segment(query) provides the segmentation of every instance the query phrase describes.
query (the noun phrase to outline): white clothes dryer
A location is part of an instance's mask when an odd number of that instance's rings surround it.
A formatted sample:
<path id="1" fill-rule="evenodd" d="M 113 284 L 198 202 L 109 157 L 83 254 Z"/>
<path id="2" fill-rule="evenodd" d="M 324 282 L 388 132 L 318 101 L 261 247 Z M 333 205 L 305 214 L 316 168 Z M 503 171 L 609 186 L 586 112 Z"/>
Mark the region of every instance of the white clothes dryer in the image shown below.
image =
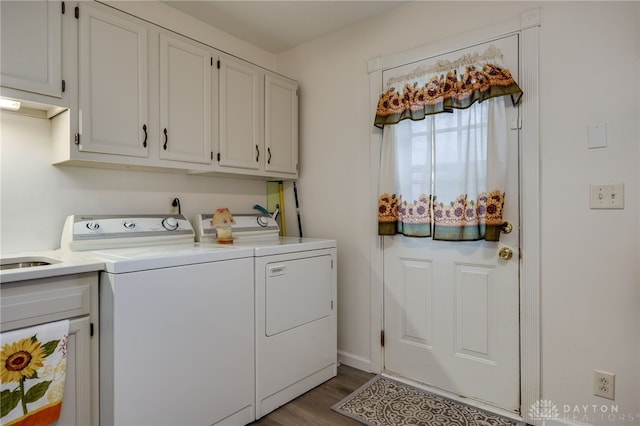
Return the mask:
<path id="1" fill-rule="evenodd" d="M 105 269 L 100 275 L 100 425 L 172 426 L 183 425 L 240 425 L 252 422 L 255 418 L 253 249 L 234 247 L 222 247 L 194 243 L 194 230 L 183 216 L 142 215 L 128 216 L 74 216 L 66 218 L 60 249 L 74 251 L 76 255 L 93 257 L 105 263 Z"/>
<path id="2" fill-rule="evenodd" d="M 235 223 L 232 227 L 235 247 L 252 248 L 254 257 L 255 283 L 255 305 L 256 385 L 255 403 L 257 419 L 331 378 L 337 375 L 337 246 L 335 240 L 291 237 L 279 237 L 279 227 L 272 217 L 251 214 L 247 215 L 234 215 Z M 215 244 L 216 232 L 211 224 L 212 214 L 200 214 L 194 222 L 197 241 Z"/>

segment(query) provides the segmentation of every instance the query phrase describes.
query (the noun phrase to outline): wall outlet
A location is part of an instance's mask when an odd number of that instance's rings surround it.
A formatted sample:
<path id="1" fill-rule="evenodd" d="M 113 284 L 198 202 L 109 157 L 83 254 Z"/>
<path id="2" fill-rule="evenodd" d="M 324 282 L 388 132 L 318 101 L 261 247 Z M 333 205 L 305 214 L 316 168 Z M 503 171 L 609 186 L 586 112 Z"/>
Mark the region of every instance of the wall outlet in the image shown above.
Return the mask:
<path id="1" fill-rule="evenodd" d="M 593 393 L 594 395 L 613 400 L 615 399 L 615 374 L 613 373 L 595 370 L 593 372 Z"/>
<path id="2" fill-rule="evenodd" d="M 175 197 L 170 197 L 168 203 L 169 201 L 169 214 L 178 214 L 180 209 L 179 208 L 179 200 Z"/>

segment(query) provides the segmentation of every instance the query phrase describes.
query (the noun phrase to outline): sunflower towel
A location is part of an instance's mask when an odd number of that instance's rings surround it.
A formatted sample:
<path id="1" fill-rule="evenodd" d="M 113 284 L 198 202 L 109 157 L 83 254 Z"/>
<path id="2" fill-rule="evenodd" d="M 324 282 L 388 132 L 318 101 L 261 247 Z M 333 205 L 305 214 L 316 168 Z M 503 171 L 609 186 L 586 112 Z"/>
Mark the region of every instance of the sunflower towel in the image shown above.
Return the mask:
<path id="1" fill-rule="evenodd" d="M 58 420 L 61 410 L 66 368 L 66 361 L 69 327 L 69 320 L 7 332 L 0 335 L 0 365 L 1 381 L 0 426 L 34 426 L 47 425 Z"/>

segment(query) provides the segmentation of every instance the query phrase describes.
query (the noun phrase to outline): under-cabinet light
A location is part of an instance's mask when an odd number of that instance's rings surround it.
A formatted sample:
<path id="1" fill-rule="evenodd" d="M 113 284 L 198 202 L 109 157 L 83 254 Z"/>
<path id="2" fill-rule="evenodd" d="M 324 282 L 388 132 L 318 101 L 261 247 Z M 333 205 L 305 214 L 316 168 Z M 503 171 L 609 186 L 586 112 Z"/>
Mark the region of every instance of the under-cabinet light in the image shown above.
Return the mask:
<path id="1" fill-rule="evenodd" d="M 15 111 L 20 109 L 21 103 L 18 101 L 4 98 L 0 98 L 0 108 Z"/>

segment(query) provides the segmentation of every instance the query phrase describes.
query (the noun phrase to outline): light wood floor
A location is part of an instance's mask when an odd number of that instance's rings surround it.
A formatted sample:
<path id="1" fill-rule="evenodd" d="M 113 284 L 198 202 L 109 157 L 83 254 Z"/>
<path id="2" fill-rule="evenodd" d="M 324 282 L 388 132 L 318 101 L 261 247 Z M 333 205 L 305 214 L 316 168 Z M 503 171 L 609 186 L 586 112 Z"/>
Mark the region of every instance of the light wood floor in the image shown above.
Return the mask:
<path id="1" fill-rule="evenodd" d="M 332 411 L 330 407 L 341 400 L 372 378 L 374 374 L 364 372 L 341 364 L 338 368 L 338 373 L 336 377 L 313 389 L 255 422 L 250 425 L 275 426 L 321 426 L 362 425 L 358 422 Z"/>

